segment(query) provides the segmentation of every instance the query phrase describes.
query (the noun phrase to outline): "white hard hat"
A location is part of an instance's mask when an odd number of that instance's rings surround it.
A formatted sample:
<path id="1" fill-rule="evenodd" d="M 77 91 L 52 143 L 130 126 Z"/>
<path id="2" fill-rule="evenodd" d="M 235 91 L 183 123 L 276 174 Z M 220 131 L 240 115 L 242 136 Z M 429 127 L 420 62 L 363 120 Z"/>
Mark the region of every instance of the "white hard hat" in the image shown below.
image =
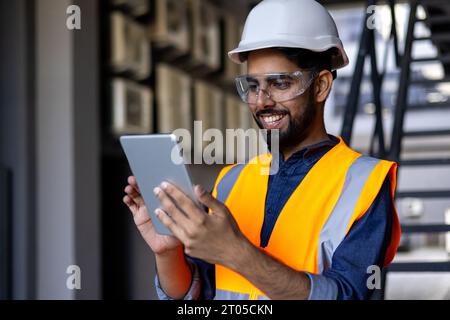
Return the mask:
<path id="1" fill-rule="evenodd" d="M 228 53 L 231 60 L 236 63 L 240 63 L 244 62 L 241 53 L 248 52 L 260 49 L 279 47 L 294 48 L 299 48 L 317 52 L 323 52 L 335 47 L 338 53 L 332 57 L 331 66 L 333 70 L 345 67 L 349 63 L 347 55 L 341 42 L 335 22 L 327 10 L 320 4 L 313 0 L 264 0 L 252 9 L 247 18 L 244 28 L 241 40 L 238 47 Z"/>

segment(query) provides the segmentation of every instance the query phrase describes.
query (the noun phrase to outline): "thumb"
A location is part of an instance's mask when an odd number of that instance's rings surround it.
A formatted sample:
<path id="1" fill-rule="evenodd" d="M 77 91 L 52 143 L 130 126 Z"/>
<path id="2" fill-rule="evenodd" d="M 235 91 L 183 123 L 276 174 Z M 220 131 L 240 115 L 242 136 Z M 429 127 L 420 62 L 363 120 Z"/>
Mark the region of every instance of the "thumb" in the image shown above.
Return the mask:
<path id="1" fill-rule="evenodd" d="M 211 209 L 213 210 L 211 211 L 218 213 L 222 213 L 225 207 L 224 204 L 215 198 L 200 185 L 196 185 L 194 189 L 198 200 L 204 205 Z"/>

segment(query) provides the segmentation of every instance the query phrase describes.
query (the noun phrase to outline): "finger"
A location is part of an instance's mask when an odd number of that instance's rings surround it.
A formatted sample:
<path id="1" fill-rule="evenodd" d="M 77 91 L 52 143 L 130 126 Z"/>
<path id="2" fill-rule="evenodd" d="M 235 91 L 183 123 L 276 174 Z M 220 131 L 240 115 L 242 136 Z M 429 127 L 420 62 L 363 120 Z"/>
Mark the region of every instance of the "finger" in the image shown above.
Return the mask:
<path id="1" fill-rule="evenodd" d="M 184 232 L 168 213 L 163 210 L 159 208 L 154 211 L 156 216 L 163 224 L 166 227 L 171 231 L 174 236 L 184 243 L 183 240 L 185 240 Z"/>
<path id="2" fill-rule="evenodd" d="M 124 190 L 127 194 L 134 198 L 142 196 L 140 192 L 135 187 L 131 185 L 127 185 Z"/>
<path id="3" fill-rule="evenodd" d="M 142 196 L 138 191 L 136 188 L 131 185 L 127 185 L 124 190 L 131 199 L 139 206 L 143 206 L 145 205 L 144 200 Z"/>
<path id="4" fill-rule="evenodd" d="M 194 189 L 198 200 L 203 204 L 209 208 L 211 208 L 213 212 L 218 213 L 224 213 L 226 208 L 224 204 L 215 198 L 201 186 L 200 185 L 196 185 Z"/>
<path id="5" fill-rule="evenodd" d="M 137 191 L 138 192 L 140 193 L 140 190 L 136 180 L 135 176 L 129 176 L 127 180 L 130 185 L 134 187 Z"/>
<path id="6" fill-rule="evenodd" d="M 136 210 L 137 212 L 137 206 L 135 202 L 127 195 L 123 197 L 123 201 L 129 208 L 132 212 L 134 216 L 135 212 Z"/>
<path id="7" fill-rule="evenodd" d="M 139 227 L 145 224 L 151 220 L 145 207 L 143 207 L 139 208 L 133 201 L 129 196 L 125 196 L 123 200 L 127 205 L 132 213 L 135 224 Z"/>
<path id="8" fill-rule="evenodd" d="M 176 203 L 179 207 L 186 215 L 190 219 L 194 221 L 199 221 L 204 218 L 205 212 L 198 207 L 183 191 L 176 186 L 168 182 L 163 182 L 160 187 L 169 195 L 174 199 Z"/>
<path id="9" fill-rule="evenodd" d="M 162 209 L 169 215 L 174 222 L 180 226 L 180 228 L 185 228 L 191 226 L 192 222 L 188 218 L 177 206 L 173 199 L 164 191 L 158 187 L 154 189 L 155 196 L 156 196 L 162 205 Z"/>

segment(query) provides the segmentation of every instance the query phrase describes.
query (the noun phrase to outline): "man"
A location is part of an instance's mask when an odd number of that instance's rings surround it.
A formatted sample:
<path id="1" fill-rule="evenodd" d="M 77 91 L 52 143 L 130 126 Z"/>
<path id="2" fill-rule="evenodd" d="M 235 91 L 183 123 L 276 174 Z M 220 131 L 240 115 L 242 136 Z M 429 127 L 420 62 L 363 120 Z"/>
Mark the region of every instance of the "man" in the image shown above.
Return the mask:
<path id="1" fill-rule="evenodd" d="M 332 17 L 322 6 L 313 0 L 264 0 L 253 9 L 247 19 L 240 45 L 228 55 L 237 63 L 248 61 L 248 74 L 236 79 L 239 95 L 248 105 L 259 127 L 270 130 L 279 129 L 280 156 L 270 162 L 278 162 L 279 172 L 269 176 L 261 174 L 265 161 L 257 161 L 253 164 L 228 166 L 219 174 L 212 195 L 199 186 L 194 187 L 199 201 L 211 210 L 209 216 L 174 186 L 166 182 L 154 190 L 161 203 L 161 209 L 156 211 L 157 216 L 173 233 L 175 237 L 161 236 L 155 233 L 134 177 L 129 178 L 124 201 L 133 213 L 135 222 L 143 237 L 155 254 L 158 275 L 156 279 L 158 293 L 161 299 L 365 299 L 370 297 L 371 292 L 367 286 L 368 268 L 374 265 L 381 268 L 392 260 L 398 246 L 400 230 L 393 202 L 396 167 L 394 163 L 362 156 L 347 147 L 342 140 L 326 133 L 323 116 L 325 102 L 330 92 L 337 69 L 349 64 Z M 257 158 L 271 157 L 270 153 Z"/>

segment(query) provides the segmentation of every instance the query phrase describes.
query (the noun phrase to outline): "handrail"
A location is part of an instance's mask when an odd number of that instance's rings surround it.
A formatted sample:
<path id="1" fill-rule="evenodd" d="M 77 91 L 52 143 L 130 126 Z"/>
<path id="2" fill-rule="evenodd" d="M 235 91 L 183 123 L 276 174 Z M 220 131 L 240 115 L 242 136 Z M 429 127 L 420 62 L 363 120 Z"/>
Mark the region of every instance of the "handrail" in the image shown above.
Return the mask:
<path id="1" fill-rule="evenodd" d="M 401 147 L 401 143 L 403 135 L 403 128 L 404 118 L 407 106 L 408 93 L 410 76 L 410 67 L 412 56 L 412 50 L 414 33 L 414 29 L 418 4 L 416 0 L 412 0 L 410 4 L 410 15 L 409 17 L 407 34 L 405 42 L 405 47 L 401 64 L 401 69 L 399 85 L 399 89 L 397 97 L 396 107 L 394 117 L 394 123 L 392 131 L 392 137 L 390 151 L 388 156 L 390 160 L 398 161 L 400 157 Z"/>
<path id="2" fill-rule="evenodd" d="M 342 127 L 341 136 L 346 143 L 350 144 L 352 136 L 354 122 L 357 112 L 360 94 L 360 85 L 363 77 L 365 60 L 368 50 L 368 34 L 369 30 L 367 27 L 366 21 L 370 18 L 370 13 L 366 11 L 366 16 L 363 23 L 363 29 L 361 33 L 360 40 L 360 45 L 354 71 L 347 103 Z M 368 0 L 367 6 L 373 5 L 376 2 L 372 0 Z"/>
<path id="3" fill-rule="evenodd" d="M 389 4 L 392 24 L 391 25 L 391 38 L 393 38 L 394 46 L 394 53 L 395 57 L 396 65 L 399 68 L 401 64 L 401 56 L 399 50 L 399 45 L 397 29 L 396 24 L 397 18 L 396 20 L 395 5 L 396 0 L 389 0 Z"/>
<path id="4" fill-rule="evenodd" d="M 373 99 L 375 106 L 375 128 L 371 138 L 369 154 L 381 157 L 386 156 L 388 152 L 385 144 L 382 114 L 383 109 L 381 95 L 382 86 L 385 76 L 385 69 L 382 73 L 378 72 L 375 38 L 375 33 L 374 29 L 368 27 L 367 22 L 372 13 L 366 9 L 366 16 L 363 22 L 363 28 L 361 33 L 360 44 L 357 59 L 349 93 L 342 127 L 341 136 L 346 143 L 350 144 L 352 136 L 354 123 L 358 109 L 360 94 L 360 88 L 363 78 L 366 58 L 370 55 L 371 63 L 371 79 L 373 90 Z M 394 53 L 397 66 L 400 64 L 400 57 L 396 24 L 395 4 L 395 0 L 389 0 L 389 6 L 391 13 L 392 22 L 391 26 L 390 39 L 393 39 L 394 47 Z M 377 4 L 378 0 L 367 0 L 367 8 Z M 374 145 L 377 143 L 377 151 Z"/>

